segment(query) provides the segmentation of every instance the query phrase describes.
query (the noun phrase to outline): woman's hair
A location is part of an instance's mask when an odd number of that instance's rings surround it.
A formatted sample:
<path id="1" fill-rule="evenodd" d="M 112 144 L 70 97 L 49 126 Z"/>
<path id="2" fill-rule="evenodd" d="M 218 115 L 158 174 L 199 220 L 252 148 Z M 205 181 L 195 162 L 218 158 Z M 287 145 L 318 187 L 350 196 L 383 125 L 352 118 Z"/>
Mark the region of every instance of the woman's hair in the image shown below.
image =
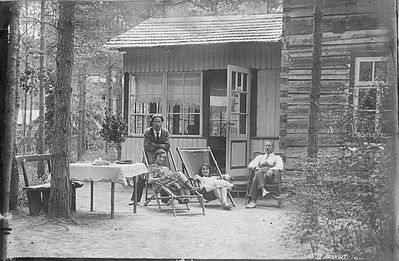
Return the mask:
<path id="1" fill-rule="evenodd" d="M 209 169 L 210 173 L 212 169 L 211 165 L 207 163 L 203 163 L 203 165 L 202 163 L 198 171 L 198 175 L 202 177 L 203 176 L 202 171 L 202 167 L 205 166 Z"/>
<path id="2" fill-rule="evenodd" d="M 166 154 L 167 152 L 163 149 L 160 148 L 158 149 L 154 152 L 155 156 L 158 156 L 160 154 L 164 154 L 162 153 Z"/>

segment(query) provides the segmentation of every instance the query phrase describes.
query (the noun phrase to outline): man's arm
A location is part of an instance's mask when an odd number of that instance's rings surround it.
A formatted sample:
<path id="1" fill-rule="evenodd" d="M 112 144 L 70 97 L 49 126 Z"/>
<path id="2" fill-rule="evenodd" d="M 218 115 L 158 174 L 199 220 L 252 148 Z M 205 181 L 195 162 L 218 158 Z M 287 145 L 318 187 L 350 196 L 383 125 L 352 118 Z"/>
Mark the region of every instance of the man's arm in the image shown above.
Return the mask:
<path id="1" fill-rule="evenodd" d="M 161 148 L 167 151 L 171 150 L 170 149 L 170 139 L 169 132 L 165 129 L 163 129 L 162 132 L 162 139 L 160 144 L 155 144 L 160 147 L 157 148 Z"/>
<path id="2" fill-rule="evenodd" d="M 282 171 L 284 168 L 283 162 L 282 158 L 278 155 L 275 155 L 275 166 L 272 167 L 271 170 L 275 170 Z"/>
<path id="3" fill-rule="evenodd" d="M 144 149 L 145 151 L 149 151 L 153 152 L 159 148 L 159 147 L 155 146 L 158 145 L 153 141 L 149 130 L 147 128 L 144 133 Z"/>
<path id="4" fill-rule="evenodd" d="M 259 165 L 261 158 L 264 155 L 259 155 L 256 157 L 249 163 L 248 168 L 253 170 L 255 171 L 259 169 Z"/>

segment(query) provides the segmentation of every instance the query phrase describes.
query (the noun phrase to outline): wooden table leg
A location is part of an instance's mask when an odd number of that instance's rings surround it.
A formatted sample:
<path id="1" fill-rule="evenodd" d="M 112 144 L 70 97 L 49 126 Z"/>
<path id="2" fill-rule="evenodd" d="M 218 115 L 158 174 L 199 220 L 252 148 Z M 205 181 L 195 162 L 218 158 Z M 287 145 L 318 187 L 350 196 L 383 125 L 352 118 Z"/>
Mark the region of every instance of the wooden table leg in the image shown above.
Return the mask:
<path id="1" fill-rule="evenodd" d="M 93 199 L 94 185 L 94 181 L 90 181 L 91 188 L 90 201 L 90 211 L 93 211 Z"/>
<path id="2" fill-rule="evenodd" d="M 134 191 L 134 204 L 133 213 L 136 213 L 137 209 L 137 177 L 135 176 L 133 177 Z"/>
<path id="3" fill-rule="evenodd" d="M 111 182 L 111 219 L 114 218 L 114 202 L 115 186 L 115 182 Z"/>

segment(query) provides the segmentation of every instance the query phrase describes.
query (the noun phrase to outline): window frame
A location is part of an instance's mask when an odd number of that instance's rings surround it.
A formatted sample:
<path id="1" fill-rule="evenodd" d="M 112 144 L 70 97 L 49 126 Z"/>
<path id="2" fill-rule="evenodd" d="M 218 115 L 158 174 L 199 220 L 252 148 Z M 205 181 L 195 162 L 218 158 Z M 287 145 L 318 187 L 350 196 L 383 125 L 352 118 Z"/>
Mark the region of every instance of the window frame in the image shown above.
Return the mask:
<path id="1" fill-rule="evenodd" d="M 151 72 L 141 73 L 129 74 L 129 82 L 128 89 L 129 87 L 128 93 L 129 97 L 127 106 L 128 116 L 128 137 L 142 137 L 144 133 L 131 133 L 131 122 L 133 114 L 131 111 L 132 102 L 131 104 L 131 97 L 136 94 L 131 93 L 133 89 L 132 84 L 137 84 L 137 75 L 146 75 L 147 77 L 151 74 L 162 74 L 162 86 L 163 90 L 162 105 L 161 109 L 162 113 L 161 114 L 166 118 L 162 126 L 162 127 L 167 128 L 166 123 L 167 111 L 166 113 L 167 108 L 168 86 L 167 87 L 168 79 L 168 74 L 179 74 L 183 73 L 184 78 L 184 74 L 191 73 L 196 73 L 200 74 L 200 91 L 199 95 L 200 103 L 200 110 L 199 117 L 200 115 L 199 130 L 199 135 L 177 134 L 172 134 L 170 131 L 170 138 L 203 138 L 203 116 L 204 112 L 203 103 L 203 72 L 193 71 L 185 71 L 181 72 Z M 188 114 L 183 112 L 182 111 L 181 115 Z M 148 128 L 148 126 L 145 128 L 144 129 Z"/>
<path id="2" fill-rule="evenodd" d="M 385 88 L 388 84 L 388 77 L 387 82 L 379 81 L 374 81 L 375 75 L 375 66 L 376 62 L 381 62 L 385 61 L 389 67 L 389 62 L 388 57 L 379 56 L 377 57 L 355 57 L 355 77 L 354 81 L 353 104 L 353 113 L 354 123 L 353 127 L 355 133 L 359 133 L 358 130 L 358 122 L 359 124 L 358 112 L 375 112 L 374 121 L 375 124 L 374 131 L 377 135 L 381 133 L 382 100 L 383 93 L 382 88 Z M 375 109 L 371 110 L 363 109 L 359 109 L 360 89 L 376 89 L 376 94 Z M 371 81 L 360 81 L 360 64 L 363 62 L 372 62 L 372 72 Z M 387 66 L 387 74 L 389 73 L 389 69 Z"/>

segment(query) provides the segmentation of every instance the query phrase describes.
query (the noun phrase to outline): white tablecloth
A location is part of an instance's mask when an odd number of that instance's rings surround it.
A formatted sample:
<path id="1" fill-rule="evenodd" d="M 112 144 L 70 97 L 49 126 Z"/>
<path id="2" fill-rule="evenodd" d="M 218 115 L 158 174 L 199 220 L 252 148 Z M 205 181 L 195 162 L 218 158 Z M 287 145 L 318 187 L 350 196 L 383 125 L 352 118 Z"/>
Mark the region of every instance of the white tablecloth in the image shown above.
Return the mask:
<path id="1" fill-rule="evenodd" d="M 148 171 L 144 163 L 124 164 L 98 165 L 94 165 L 91 163 L 71 163 L 70 166 L 70 174 L 71 180 L 86 181 L 96 181 L 119 182 L 127 186 L 127 180 L 134 177 L 148 172 Z"/>

